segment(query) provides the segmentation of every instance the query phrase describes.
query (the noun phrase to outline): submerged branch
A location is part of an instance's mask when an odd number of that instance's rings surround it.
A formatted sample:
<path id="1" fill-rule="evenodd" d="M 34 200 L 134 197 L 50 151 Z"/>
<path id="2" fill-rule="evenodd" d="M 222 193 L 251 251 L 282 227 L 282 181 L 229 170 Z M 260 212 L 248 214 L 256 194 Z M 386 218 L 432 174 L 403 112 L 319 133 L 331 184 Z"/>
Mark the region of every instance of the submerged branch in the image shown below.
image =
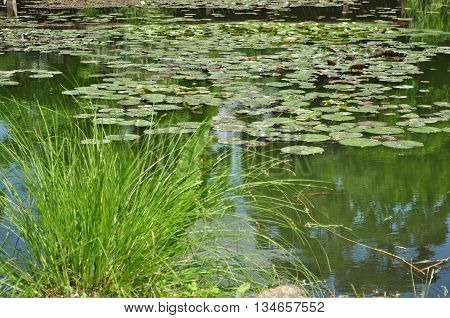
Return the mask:
<path id="1" fill-rule="evenodd" d="M 424 268 L 420 268 L 414 265 L 414 264 L 399 256 L 379 248 L 373 247 L 349 238 L 336 232 L 330 227 L 322 224 L 317 221 L 312 215 L 310 211 L 307 208 L 305 212 L 306 212 L 309 217 L 316 225 L 341 238 L 347 241 L 369 249 L 383 254 L 396 259 L 407 265 L 412 269 L 417 272 L 425 276 L 429 270 L 444 263 L 448 261 L 449 258 L 442 259 L 438 260 L 433 264 L 425 267 Z"/>

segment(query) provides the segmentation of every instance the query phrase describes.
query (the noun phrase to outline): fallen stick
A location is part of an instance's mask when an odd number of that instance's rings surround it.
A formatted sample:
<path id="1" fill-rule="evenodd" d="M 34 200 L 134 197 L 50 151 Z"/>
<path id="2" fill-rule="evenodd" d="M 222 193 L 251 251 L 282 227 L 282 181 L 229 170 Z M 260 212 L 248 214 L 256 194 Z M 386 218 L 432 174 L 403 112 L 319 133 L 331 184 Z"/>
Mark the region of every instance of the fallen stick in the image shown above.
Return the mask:
<path id="1" fill-rule="evenodd" d="M 323 228 L 333 234 L 341 238 L 354 244 L 356 244 L 367 248 L 381 253 L 396 259 L 402 262 L 419 273 L 423 275 L 426 275 L 426 270 L 433 267 L 443 263 L 435 264 L 422 269 L 419 268 L 410 262 L 409 262 L 405 259 L 399 256 L 378 248 L 372 247 L 367 245 L 363 243 L 358 242 L 342 235 L 337 233 L 329 228 L 329 227 L 324 226 L 314 219 L 308 209 L 307 208 L 306 212 L 313 222 L 314 222 L 319 226 Z M 444 260 L 439 260 L 442 261 Z"/>
<path id="2" fill-rule="evenodd" d="M 448 261 L 450 259 L 448 258 L 444 258 L 446 259 L 442 259 L 435 261 L 435 263 L 426 267 L 422 268 L 422 271 L 425 271 L 440 265 Z"/>

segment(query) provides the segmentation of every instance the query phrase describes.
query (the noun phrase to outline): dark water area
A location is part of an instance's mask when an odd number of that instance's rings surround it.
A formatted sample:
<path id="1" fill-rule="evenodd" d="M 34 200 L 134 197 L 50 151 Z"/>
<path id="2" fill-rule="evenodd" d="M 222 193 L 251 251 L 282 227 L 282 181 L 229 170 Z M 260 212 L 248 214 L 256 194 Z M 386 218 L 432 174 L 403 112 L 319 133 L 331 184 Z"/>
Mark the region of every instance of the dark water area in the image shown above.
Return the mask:
<path id="1" fill-rule="evenodd" d="M 312 213 L 321 224 L 337 225 L 336 230 L 352 240 L 396 254 L 409 261 L 431 261 L 450 257 L 450 141 L 448 133 L 428 134 L 417 134 L 407 131 L 405 137 L 424 143 L 424 147 L 412 150 L 393 149 L 385 147 L 361 148 L 347 147 L 325 141 L 326 151 L 318 156 L 292 156 L 285 170 L 270 171 L 271 177 L 282 180 L 295 178 L 325 182 L 318 187 L 299 188 L 309 202 Z M 450 286 L 450 268 L 448 263 L 441 266 L 431 279 L 415 275 L 398 260 L 337 237 L 324 228 L 306 227 L 305 234 L 311 246 L 307 247 L 301 242 L 295 242 L 294 255 L 303 261 L 337 295 L 354 295 L 354 291 L 369 296 L 390 296 L 413 297 L 423 291 L 430 297 L 445 297 Z M 42 23 L 70 25 L 74 23 L 92 24 L 117 23 L 203 23 L 257 20 L 294 22 L 308 20 L 336 23 L 343 19 L 359 21 L 387 20 L 403 27 L 430 28 L 430 22 L 419 17 L 409 19 L 408 2 L 382 1 L 363 1 L 345 11 L 342 6 L 293 8 L 280 10 L 234 11 L 226 9 L 202 9 L 118 10 L 52 11 L 22 8 L 23 20 Z M 21 84 L 16 86 L 0 86 L 2 113 L 15 114 L 15 101 L 30 105 L 30 113 L 38 105 L 61 108 L 73 115 L 80 113 L 79 104 L 70 96 L 61 95 L 63 91 L 103 82 L 92 74 L 111 72 L 102 64 L 86 63 L 82 56 L 74 56 L 49 52 L 18 52 L 6 50 L 0 57 L 0 71 L 32 69 L 52 70 L 62 72 L 52 78 L 30 79 L 26 73 L 15 74 L 13 78 Z M 406 91 L 394 88 L 390 93 L 389 103 L 414 105 L 431 105 L 435 102 L 449 101 L 449 55 L 439 54 L 418 66 L 422 72 L 402 83 L 414 87 Z M 227 108 L 208 106 L 202 112 L 181 111 L 169 116 L 159 115 L 172 122 L 199 121 L 211 115 L 233 115 Z M 270 158 L 283 158 L 278 149 L 288 144 L 274 142 L 253 153 L 255 162 L 261 163 Z M 247 169 L 246 162 L 239 162 L 239 155 L 246 149 L 238 145 L 215 146 L 236 154 L 229 163 L 236 168 Z M 262 233 L 282 237 L 289 241 L 293 234 L 287 229 L 261 226 Z M 282 50 L 246 48 L 239 50 L 251 57 L 262 57 L 274 54 Z M 406 41 L 427 41 L 444 47 L 450 44 L 448 34 L 440 34 L 433 38 L 404 39 Z M 212 86 L 208 81 L 159 79 L 158 83 L 175 83 L 188 86 Z M 400 120 L 399 115 L 374 114 L 367 117 L 371 120 L 388 122 L 391 126 Z M 276 265 L 289 267 L 289 260 L 274 257 L 271 261 Z M 0 140 L 7 137 L 7 126 L 0 120 Z M 434 27 L 442 31 L 448 31 L 447 18 Z M 420 108 L 417 112 L 425 117 L 431 108 Z M 127 133 L 142 133 L 142 128 L 128 128 Z M 274 79 L 254 79 L 253 82 L 270 82 Z M 259 249 L 268 251 L 272 248 L 261 243 Z M 436 128 L 448 127 L 448 123 L 436 123 Z M 106 52 L 109 48 L 101 47 L 99 53 Z M 447 16 L 446 9 L 437 15 Z M 308 223 L 306 216 L 299 222 Z M 123 59 L 134 61 L 132 56 Z"/>
<path id="2" fill-rule="evenodd" d="M 336 20 L 369 21 L 378 19 L 383 20 L 394 20 L 403 19 L 405 12 L 405 1 L 374 0 L 370 1 L 360 1 L 352 4 L 332 3 L 323 3 L 319 5 L 311 5 L 270 8 L 233 9 L 225 8 L 192 8 L 168 7 L 157 9 L 128 8 L 124 9 L 108 8 L 98 8 L 78 10 L 74 9 L 58 9 L 29 7 L 26 2 L 18 6 L 20 19 L 24 21 L 42 23 L 79 23 L 83 22 L 92 23 L 102 21 L 112 23 L 122 22 L 133 23 L 141 23 L 149 19 L 154 23 L 157 17 L 172 17 L 182 22 L 193 23 L 224 22 L 235 22 L 252 20 L 259 21 L 284 21 L 289 22 L 314 20 L 331 22 Z"/>

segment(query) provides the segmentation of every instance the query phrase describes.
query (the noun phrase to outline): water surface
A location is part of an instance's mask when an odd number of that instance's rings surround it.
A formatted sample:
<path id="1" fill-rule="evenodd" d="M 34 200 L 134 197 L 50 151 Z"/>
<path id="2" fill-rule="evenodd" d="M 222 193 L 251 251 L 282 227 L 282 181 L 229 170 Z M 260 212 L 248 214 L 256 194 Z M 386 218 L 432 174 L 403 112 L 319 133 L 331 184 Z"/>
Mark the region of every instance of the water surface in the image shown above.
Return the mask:
<path id="1" fill-rule="evenodd" d="M 326 151 L 321 155 L 306 157 L 292 157 L 289 165 L 291 172 L 272 171 L 272 176 L 281 179 L 307 179 L 325 182 L 326 189 L 314 188 L 301 189 L 311 205 L 310 209 L 319 223 L 344 226 L 338 230 L 353 240 L 394 253 L 408 260 L 421 261 L 450 257 L 450 231 L 449 172 L 450 146 L 448 133 L 416 134 L 407 132 L 406 137 L 423 143 L 425 147 L 412 150 L 402 150 L 377 147 L 366 149 L 346 147 L 330 142 L 325 142 Z M 414 284 L 419 289 L 423 281 L 394 259 L 342 239 L 321 228 L 310 228 L 305 231 L 311 245 L 307 247 L 298 242 L 294 254 L 305 263 L 338 294 L 352 294 L 354 290 L 367 295 L 388 295 L 414 296 Z M 348 13 L 342 14 L 342 7 L 314 8 L 297 8 L 281 12 L 262 10 L 255 12 L 236 12 L 228 10 L 202 10 L 166 9 L 149 13 L 140 11 L 132 12 L 101 11 L 85 12 L 82 19 L 77 12 L 58 13 L 58 19 L 44 11 L 33 11 L 24 19 L 83 28 L 85 24 L 130 23 L 200 23 L 250 20 L 281 20 L 292 23 L 299 20 L 319 20 L 335 23 L 341 18 L 368 21 L 384 18 L 404 24 L 407 11 L 403 2 L 383 1 L 366 1 Z M 13 76 L 21 85 L 0 87 L 0 95 L 3 101 L 2 112 L 13 114 L 17 111 L 11 98 L 28 105 L 31 114 L 38 104 L 50 107 L 63 107 L 74 115 L 81 112 L 79 105 L 72 97 L 61 95 L 63 91 L 102 82 L 91 75 L 110 71 L 101 64 L 83 64 L 83 57 L 41 52 L 18 52 L 6 50 L 0 57 L 0 71 L 31 69 L 57 70 L 63 73 L 50 79 L 31 79 L 24 72 Z M 431 104 L 438 101 L 448 101 L 449 56 L 440 54 L 419 66 L 423 73 L 403 83 L 415 87 L 407 91 L 393 90 L 392 95 L 406 95 L 400 100 L 392 97 L 391 103 L 405 103 L 410 105 Z M 199 121 L 210 115 L 230 115 L 229 110 L 210 106 L 200 112 L 182 111 L 167 117 L 172 121 Z M 444 296 L 450 285 L 450 268 L 441 266 L 428 291 L 428 296 Z M 287 143 L 271 143 L 257 151 L 273 157 L 285 158 L 278 150 Z M 250 57 L 275 54 L 278 50 L 245 48 L 241 50 Z M 449 45 L 447 33 L 435 37 L 413 39 L 440 45 Z M 293 236 L 286 230 L 272 226 L 260 230 L 289 239 Z M 394 123 L 399 120 L 398 116 L 372 115 L 369 119 Z M 208 81 L 175 80 L 181 85 L 209 85 Z M 238 154 L 246 149 L 236 145 L 220 145 L 225 149 L 229 149 Z M 235 168 L 246 164 L 239 161 L 239 156 L 233 156 L 232 164 Z M 443 23 L 434 27 L 448 32 L 448 25 Z M 7 134 L 7 127 L 1 124 L 1 139 Z M 284 259 L 271 259 L 275 264 L 286 265 Z M 142 133 L 142 128 L 130 128 L 127 132 Z M 414 27 L 430 27 L 427 23 L 420 25 L 413 19 Z M 250 82 L 270 82 L 274 79 L 257 79 Z M 32 119 L 22 118 L 27 125 L 33 125 Z M 256 161 L 263 162 L 265 157 L 256 154 Z M 437 127 L 448 127 L 448 123 L 437 123 Z M 98 53 L 107 52 L 109 48 L 101 47 Z M 123 58 L 128 61 L 140 58 L 132 56 Z M 161 83 L 174 83 L 169 79 L 163 79 Z M 271 249 L 262 243 L 259 249 Z M 308 222 L 306 216 L 301 218 L 302 223 Z M 422 94 L 421 89 L 430 91 Z M 430 111 L 422 108 L 421 113 Z M 103 21 L 96 19 L 99 14 Z"/>

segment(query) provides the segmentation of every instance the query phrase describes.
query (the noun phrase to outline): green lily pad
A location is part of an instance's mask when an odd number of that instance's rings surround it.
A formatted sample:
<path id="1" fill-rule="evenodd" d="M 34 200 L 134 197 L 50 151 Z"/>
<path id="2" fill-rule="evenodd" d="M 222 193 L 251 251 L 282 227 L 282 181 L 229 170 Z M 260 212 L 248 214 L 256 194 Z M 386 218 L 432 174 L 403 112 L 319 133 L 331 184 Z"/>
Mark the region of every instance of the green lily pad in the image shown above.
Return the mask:
<path id="1" fill-rule="evenodd" d="M 217 141 L 219 144 L 232 145 L 243 145 L 248 143 L 246 142 L 248 141 L 244 140 L 234 137 L 225 137 L 223 138 L 218 138 Z"/>
<path id="2" fill-rule="evenodd" d="M 157 111 L 171 111 L 178 110 L 182 110 L 185 108 L 172 104 L 160 104 L 152 106 L 152 110 L 153 109 Z"/>
<path id="3" fill-rule="evenodd" d="M 37 74 L 33 74 L 29 76 L 30 78 L 37 79 L 44 79 L 53 78 L 54 76 L 53 74 L 43 73 L 39 73 Z"/>
<path id="4" fill-rule="evenodd" d="M 94 117 L 94 115 L 92 114 L 79 114 L 72 116 L 77 119 L 86 119 Z"/>
<path id="5" fill-rule="evenodd" d="M 285 147 L 281 149 L 281 153 L 300 155 L 302 156 L 307 155 L 320 154 L 324 152 L 324 149 L 320 147 L 302 146 L 288 146 L 290 147 Z"/>
<path id="6" fill-rule="evenodd" d="M 153 125 L 153 123 L 149 121 L 145 120 L 144 120 L 139 119 L 134 122 L 134 126 L 139 127 L 148 127 Z"/>
<path id="7" fill-rule="evenodd" d="M 297 139 L 298 141 L 309 142 L 321 142 L 329 140 L 330 138 L 329 136 L 320 134 L 303 134 L 305 135 L 300 135 Z"/>
<path id="8" fill-rule="evenodd" d="M 201 126 L 201 122 L 181 122 L 177 123 L 177 126 L 181 128 L 187 129 L 191 129 L 193 130 L 197 129 Z"/>
<path id="9" fill-rule="evenodd" d="M 113 117 L 114 118 L 94 118 L 93 121 L 94 124 L 106 125 L 110 125 L 117 124 L 125 120 L 121 118 L 117 118 Z"/>
<path id="10" fill-rule="evenodd" d="M 113 141 L 129 141 L 136 140 L 140 138 L 140 136 L 135 134 L 125 134 L 121 135 L 109 135 L 105 137 L 105 139 Z"/>
<path id="11" fill-rule="evenodd" d="M 327 114 L 326 114 L 321 116 L 321 119 L 332 121 L 342 122 L 345 121 L 351 121 L 355 119 L 355 117 L 348 115 Z"/>
<path id="12" fill-rule="evenodd" d="M 132 98 L 134 99 L 127 99 L 119 101 L 118 104 L 124 106 L 136 106 L 140 104 L 141 103 L 140 99 L 136 98 Z"/>
<path id="13" fill-rule="evenodd" d="M 359 138 L 363 136 L 363 134 L 362 133 L 354 132 L 347 132 L 340 131 L 336 132 L 333 132 L 329 133 L 329 135 L 333 140 L 338 141 L 345 139 L 350 139 Z"/>
<path id="14" fill-rule="evenodd" d="M 15 81 L 11 81 L 7 80 L 4 81 L 0 80 L 0 86 L 15 86 L 19 85 L 19 82 Z"/>
<path id="15" fill-rule="evenodd" d="M 450 108 L 450 102 L 436 102 L 433 104 L 439 107 L 445 107 Z"/>
<path id="16" fill-rule="evenodd" d="M 111 142 L 111 140 L 105 139 L 85 139 L 81 141 L 81 144 L 86 145 L 94 145 L 107 144 Z"/>
<path id="17" fill-rule="evenodd" d="M 160 94 L 146 94 L 148 95 L 143 95 L 142 98 L 147 101 L 153 104 L 155 104 L 163 102 L 166 97 L 166 95 Z"/>
<path id="18" fill-rule="evenodd" d="M 363 138 L 351 138 L 349 139 L 343 139 L 339 141 L 340 144 L 348 146 L 359 147 L 371 147 L 378 146 L 382 144 L 380 141 Z"/>
<path id="19" fill-rule="evenodd" d="M 357 123 L 357 125 L 362 126 L 366 126 L 371 128 L 387 126 L 387 123 L 378 121 L 361 121 Z"/>
<path id="20" fill-rule="evenodd" d="M 432 133 L 437 133 L 443 131 L 440 129 L 435 127 L 431 127 L 425 126 L 423 127 L 412 127 L 408 128 L 408 131 L 416 133 L 423 133 L 427 134 Z"/>
<path id="21" fill-rule="evenodd" d="M 407 140 L 399 140 L 395 141 L 386 141 L 382 143 L 383 145 L 384 146 L 392 148 L 401 149 L 410 149 L 424 146 L 423 143 L 415 141 Z"/>
<path id="22" fill-rule="evenodd" d="M 375 127 L 373 128 L 368 128 L 364 130 L 366 132 L 371 134 L 382 135 L 400 134 L 404 133 L 404 130 L 400 128 L 394 127 Z"/>
<path id="23" fill-rule="evenodd" d="M 193 133 L 197 130 L 193 129 L 189 129 L 177 127 L 165 127 L 167 128 L 163 128 L 149 129 L 144 131 L 144 133 L 149 135 L 168 134 L 178 134 Z"/>

